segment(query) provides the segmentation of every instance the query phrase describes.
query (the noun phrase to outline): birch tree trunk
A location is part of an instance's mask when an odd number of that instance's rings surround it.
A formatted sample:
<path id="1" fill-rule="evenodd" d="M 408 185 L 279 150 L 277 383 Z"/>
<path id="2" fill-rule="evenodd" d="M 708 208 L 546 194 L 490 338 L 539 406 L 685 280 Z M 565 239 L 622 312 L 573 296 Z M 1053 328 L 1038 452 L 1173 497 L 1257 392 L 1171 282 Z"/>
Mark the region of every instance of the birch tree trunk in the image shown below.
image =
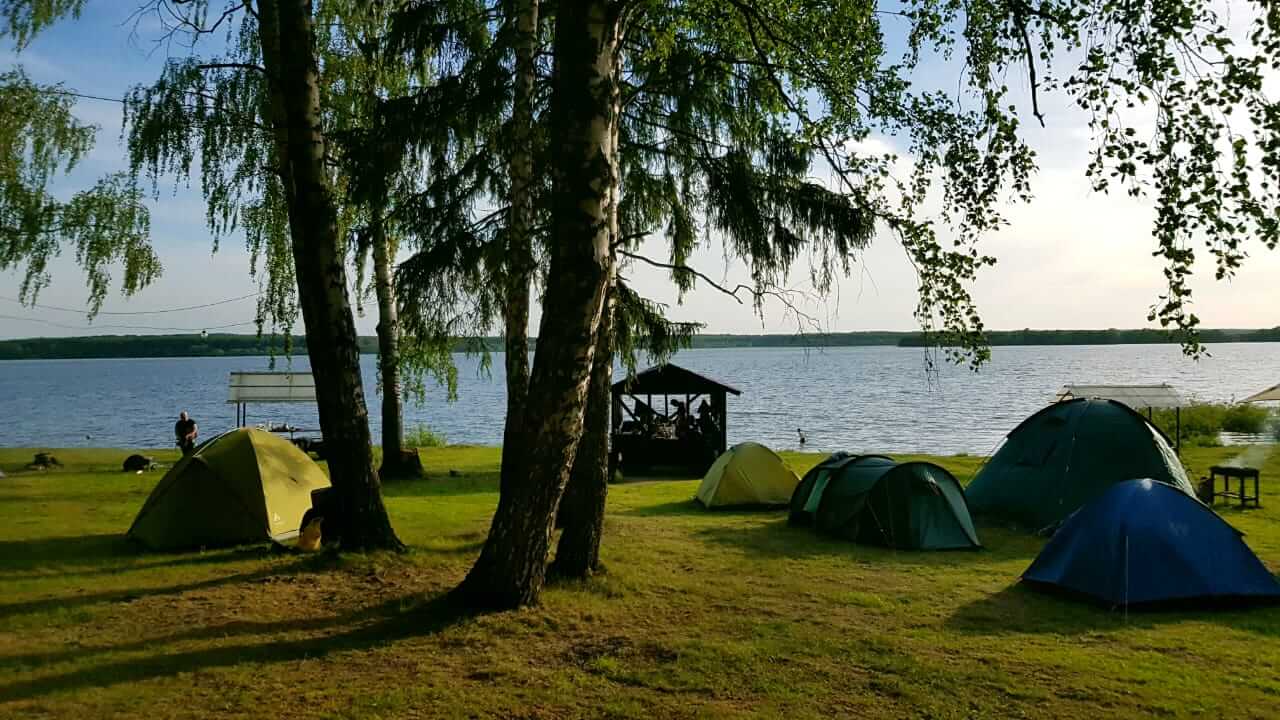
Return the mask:
<path id="1" fill-rule="evenodd" d="M 612 157 L 608 212 L 610 241 L 608 264 L 609 279 L 605 303 L 595 340 L 596 345 L 584 419 L 584 430 L 558 514 L 558 525 L 563 529 L 549 573 L 562 578 L 585 579 L 602 569 L 600 550 L 608 490 L 611 479 L 610 448 L 610 430 L 612 403 L 614 296 L 612 288 L 615 281 L 616 259 L 612 249 L 620 236 L 619 204 L 621 197 L 620 131 L 621 87 L 615 82 L 611 102 L 611 122 L 608 151 Z M 615 57 L 614 73 L 620 72 L 620 55 Z"/>
<path id="2" fill-rule="evenodd" d="M 349 300 L 344 255 L 338 237 L 335 205 L 324 163 L 324 143 L 319 105 L 318 70 L 315 53 L 310 0 L 258 0 L 264 64 L 271 79 L 271 113 L 282 175 L 287 181 L 288 213 L 299 300 L 306 329 L 308 352 L 317 389 L 317 403 L 331 479 L 341 507 L 341 518 L 325 517 L 325 535 L 337 534 L 348 549 L 403 549 L 392 528 L 383 503 L 379 478 L 374 468 L 367 410 L 360 372 L 356 330 Z"/>
<path id="3" fill-rule="evenodd" d="M 603 534 L 604 517 L 610 478 L 610 435 L 611 391 L 613 368 L 613 309 L 611 296 L 606 303 L 597 334 L 595 354 L 584 419 L 584 430 L 559 510 L 559 522 L 563 529 L 549 573 L 560 578 L 586 579 L 604 568 L 600 560 L 600 545 Z"/>
<path id="4" fill-rule="evenodd" d="M 555 513 L 569 475 L 583 427 L 583 415 L 607 281 L 610 233 L 610 187 L 615 159 L 610 151 L 612 97 L 617 79 L 613 64 L 622 35 L 619 3 L 596 0 L 572 0 L 557 7 L 554 53 L 555 75 L 551 104 L 552 134 L 554 144 L 551 258 L 541 326 L 521 428 L 525 434 L 518 450 L 519 464 L 501 494 L 488 537 L 475 565 L 455 594 L 471 607 L 508 608 L 537 603 L 546 576 L 547 558 Z"/>
<path id="5" fill-rule="evenodd" d="M 531 278 L 533 270 L 531 233 L 534 219 L 532 138 L 534 85 L 536 80 L 535 56 L 538 48 L 539 0 L 516 0 L 516 70 L 512 123 L 512 146 L 510 155 L 511 205 L 510 238 L 507 257 L 507 282 L 504 315 L 507 410 L 504 431 L 500 487 L 504 492 L 519 473 L 520 440 L 523 433 L 522 424 L 529 382 L 528 335 Z"/>
<path id="6" fill-rule="evenodd" d="M 391 240 L 386 235 L 382 207 L 374 207 L 370 226 L 374 269 L 374 281 L 378 307 L 378 323 L 376 327 L 379 349 L 379 369 L 382 392 L 382 443 L 383 459 L 380 475 L 388 476 L 416 469 L 403 458 L 403 415 L 400 376 L 399 326 L 393 277 Z"/>

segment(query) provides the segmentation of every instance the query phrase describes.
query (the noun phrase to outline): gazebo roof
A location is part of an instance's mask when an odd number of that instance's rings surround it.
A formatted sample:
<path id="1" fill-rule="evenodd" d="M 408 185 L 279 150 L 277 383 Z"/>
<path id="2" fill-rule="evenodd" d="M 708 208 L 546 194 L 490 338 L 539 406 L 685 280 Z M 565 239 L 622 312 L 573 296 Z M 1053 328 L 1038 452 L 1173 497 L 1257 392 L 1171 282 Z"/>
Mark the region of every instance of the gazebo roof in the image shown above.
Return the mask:
<path id="1" fill-rule="evenodd" d="M 639 373 L 632 378 L 626 378 L 612 384 L 613 394 L 653 395 L 660 394 L 704 394 L 719 391 L 723 391 L 735 395 L 741 395 L 741 391 L 700 374 L 673 364 L 668 364 L 651 367 Z"/>
<path id="2" fill-rule="evenodd" d="M 1186 404 L 1180 393 L 1170 385 L 1166 384 L 1137 385 L 1079 384 L 1066 384 L 1057 394 L 1055 401 L 1063 401 L 1078 398 L 1100 398 L 1121 402 L 1132 408 L 1172 408 L 1181 407 Z"/>

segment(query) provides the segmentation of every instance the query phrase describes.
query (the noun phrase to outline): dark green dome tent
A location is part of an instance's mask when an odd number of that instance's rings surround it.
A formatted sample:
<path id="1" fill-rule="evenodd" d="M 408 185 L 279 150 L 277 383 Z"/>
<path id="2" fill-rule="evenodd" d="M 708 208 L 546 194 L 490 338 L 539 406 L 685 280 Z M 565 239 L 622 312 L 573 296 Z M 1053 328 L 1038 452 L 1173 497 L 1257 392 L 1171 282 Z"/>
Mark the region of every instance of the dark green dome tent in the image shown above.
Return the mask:
<path id="1" fill-rule="evenodd" d="M 972 480 L 966 492 L 971 509 L 978 515 L 986 514 L 1015 522 L 1037 530 L 1054 525 L 1119 482 L 1135 478 L 1151 478 L 1194 496 L 1194 491 L 1179 460 L 1165 435 L 1144 417 L 1123 403 L 1102 399 L 1081 398 L 1052 404 L 1029 417 L 1010 432 L 1005 443 Z"/>
<path id="2" fill-rule="evenodd" d="M 897 463 L 885 456 L 857 456 L 828 461 L 828 467 L 812 475 L 813 483 L 799 485 L 791 506 L 800 508 L 801 515 L 795 522 L 803 523 L 807 514 L 820 532 L 862 543 L 905 549 L 941 550 L 979 548 L 980 544 L 968 511 L 963 490 L 954 476 L 940 466 L 924 462 Z"/>
<path id="3" fill-rule="evenodd" d="M 875 455 L 856 455 L 841 451 L 834 453 L 807 472 L 793 493 L 790 501 L 789 524 L 800 526 L 811 526 L 824 490 L 832 475 L 847 466 L 855 463 L 881 465 L 891 465 L 895 462 L 889 456 Z"/>

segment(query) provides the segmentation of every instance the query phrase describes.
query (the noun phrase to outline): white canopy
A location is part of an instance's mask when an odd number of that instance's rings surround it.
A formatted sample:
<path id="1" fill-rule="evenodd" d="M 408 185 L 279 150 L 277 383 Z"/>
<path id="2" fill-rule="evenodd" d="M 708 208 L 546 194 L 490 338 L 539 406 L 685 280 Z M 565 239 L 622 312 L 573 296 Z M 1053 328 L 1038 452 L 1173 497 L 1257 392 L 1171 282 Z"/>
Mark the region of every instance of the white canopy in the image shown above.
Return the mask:
<path id="1" fill-rule="evenodd" d="M 1280 383 L 1274 386 L 1243 399 L 1241 402 L 1253 402 L 1276 401 L 1280 401 Z"/>
<path id="2" fill-rule="evenodd" d="M 1123 403 L 1134 409 L 1147 408 L 1175 408 L 1187 405 L 1180 393 L 1170 385 L 1166 384 L 1142 385 L 1072 384 L 1064 385 L 1058 392 L 1055 399 L 1058 402 L 1080 398 L 1096 398 L 1107 399 Z"/>
<path id="3" fill-rule="evenodd" d="M 228 403 L 241 404 L 252 402 L 259 403 L 316 403 L 316 390 L 313 375 L 309 372 L 273 372 L 231 371 L 230 376 Z"/>

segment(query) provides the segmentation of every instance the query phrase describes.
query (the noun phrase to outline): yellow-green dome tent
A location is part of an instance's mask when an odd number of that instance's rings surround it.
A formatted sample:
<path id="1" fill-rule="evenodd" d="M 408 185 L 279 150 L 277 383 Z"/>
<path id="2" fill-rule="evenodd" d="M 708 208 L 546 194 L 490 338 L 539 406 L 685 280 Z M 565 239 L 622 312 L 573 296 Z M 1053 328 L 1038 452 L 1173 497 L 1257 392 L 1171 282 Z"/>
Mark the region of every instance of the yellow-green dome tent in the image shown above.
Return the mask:
<path id="1" fill-rule="evenodd" d="M 167 550 L 231 545 L 293 538 L 298 534 L 303 514 L 311 507 L 311 491 L 331 484 L 319 466 L 287 440 L 260 429 L 237 429 L 216 437 L 173 466 L 154 488 L 128 532 L 129 537 L 152 549 Z"/>
<path id="2" fill-rule="evenodd" d="M 706 473 L 695 497 L 706 508 L 749 506 L 786 506 L 799 481 L 797 476 L 776 453 L 764 446 L 753 442 L 747 442 L 733 446 L 720 456 Z"/>

